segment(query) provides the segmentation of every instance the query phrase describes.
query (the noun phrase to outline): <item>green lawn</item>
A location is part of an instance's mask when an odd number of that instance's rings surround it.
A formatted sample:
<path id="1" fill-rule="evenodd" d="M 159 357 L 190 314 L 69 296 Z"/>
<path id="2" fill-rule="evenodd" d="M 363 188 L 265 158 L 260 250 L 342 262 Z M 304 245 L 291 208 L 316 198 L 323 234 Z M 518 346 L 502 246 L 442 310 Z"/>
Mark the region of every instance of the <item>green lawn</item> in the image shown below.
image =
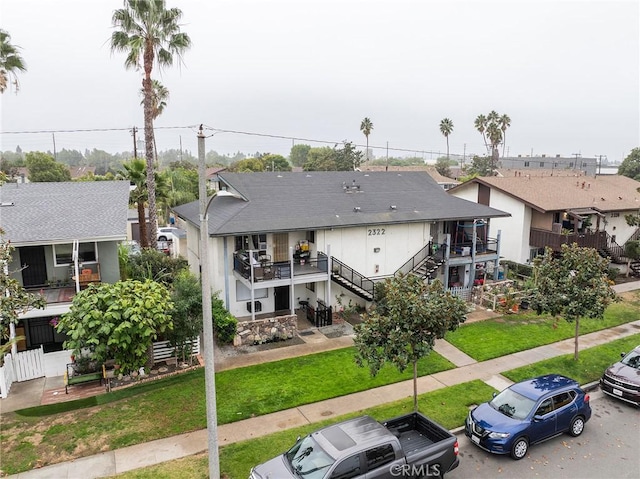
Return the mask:
<path id="1" fill-rule="evenodd" d="M 200 369 L 166 379 L 155 381 L 88 399 L 27 409 L 3 416 L 3 427 L 0 433 L 0 449 L 3 470 L 11 474 L 29 469 L 39 463 L 45 464 L 62 461 L 199 429 L 206 427 L 206 406 L 204 394 L 204 370 Z M 385 367 L 375 378 L 371 378 L 368 369 L 358 367 L 353 360 L 354 348 L 336 350 L 216 373 L 218 423 L 223 424 L 373 388 L 412 378 L 409 369 L 402 373 L 391 367 Z M 419 375 L 426 375 L 455 367 L 437 353 L 433 352 L 419 363 Z"/>
<path id="2" fill-rule="evenodd" d="M 620 359 L 620 353 L 630 351 L 640 343 L 640 333 L 620 339 L 612 341 L 606 344 L 580 351 L 578 361 L 575 361 L 572 353 L 518 368 L 502 373 L 506 377 L 516 382 L 529 378 L 550 373 L 556 373 L 568 376 L 576 380 L 581 384 L 586 384 L 598 380 L 607 367 Z"/>
<path id="3" fill-rule="evenodd" d="M 539 316 L 532 312 L 521 312 L 517 314 L 511 314 L 496 318 L 464 325 L 455 331 L 447 333 L 445 339 L 459 349 L 478 361 L 483 361 L 563 340 L 574 337 L 575 326 L 561 318 L 556 321 L 547 315 Z M 607 309 L 603 319 L 580 319 L 580 335 L 609 328 L 637 320 L 640 307 L 634 302 L 621 302 L 610 305 Z"/>
<path id="4" fill-rule="evenodd" d="M 261 463 L 283 452 L 292 446 L 298 436 L 305 435 L 322 426 L 364 414 L 368 414 L 380 421 L 404 414 L 412 410 L 412 398 L 388 404 L 314 424 L 288 430 L 252 440 L 226 446 L 220 449 L 220 464 L 221 474 L 228 479 L 246 479 L 252 466 Z M 463 424 L 470 407 L 488 400 L 495 390 L 481 381 L 472 381 L 467 383 L 430 392 L 419 396 L 419 410 L 448 429 L 453 429 Z M 168 479 L 176 477 L 187 478 L 206 478 L 208 473 L 208 458 L 206 453 L 118 475 L 119 479 Z"/>

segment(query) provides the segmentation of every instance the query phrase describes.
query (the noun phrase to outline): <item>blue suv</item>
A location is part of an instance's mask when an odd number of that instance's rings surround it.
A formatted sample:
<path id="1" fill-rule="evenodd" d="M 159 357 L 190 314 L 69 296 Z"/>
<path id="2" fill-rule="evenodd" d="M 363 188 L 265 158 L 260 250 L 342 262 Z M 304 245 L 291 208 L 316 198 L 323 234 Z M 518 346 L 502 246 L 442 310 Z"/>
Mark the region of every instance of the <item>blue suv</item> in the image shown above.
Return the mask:
<path id="1" fill-rule="evenodd" d="M 519 460 L 526 456 L 529 446 L 565 432 L 577 437 L 583 432 L 584 426 L 591 416 L 589 397 L 579 386 L 575 380 L 555 374 L 538 377 L 514 384 L 498 394 L 489 402 L 481 404 L 470 412 L 465 421 L 465 433 L 474 444 L 489 452 L 499 454 L 510 454 L 512 458 Z"/>

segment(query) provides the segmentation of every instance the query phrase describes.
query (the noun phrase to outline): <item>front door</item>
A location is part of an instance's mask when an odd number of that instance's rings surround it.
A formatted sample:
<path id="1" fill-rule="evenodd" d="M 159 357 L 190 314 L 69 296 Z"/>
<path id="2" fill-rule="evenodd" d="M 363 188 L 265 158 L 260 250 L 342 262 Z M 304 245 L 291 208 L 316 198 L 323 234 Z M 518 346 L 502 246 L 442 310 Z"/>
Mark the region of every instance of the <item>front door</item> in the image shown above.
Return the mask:
<path id="1" fill-rule="evenodd" d="M 45 285 L 47 281 L 47 277 L 44 246 L 31 246 L 29 247 L 19 247 L 20 263 L 23 267 L 26 266 L 26 268 L 22 270 L 23 286 L 26 287 L 41 286 Z"/>
<path id="2" fill-rule="evenodd" d="M 290 288 L 291 287 L 287 286 L 274 287 L 274 307 L 276 312 L 279 311 L 290 311 Z"/>

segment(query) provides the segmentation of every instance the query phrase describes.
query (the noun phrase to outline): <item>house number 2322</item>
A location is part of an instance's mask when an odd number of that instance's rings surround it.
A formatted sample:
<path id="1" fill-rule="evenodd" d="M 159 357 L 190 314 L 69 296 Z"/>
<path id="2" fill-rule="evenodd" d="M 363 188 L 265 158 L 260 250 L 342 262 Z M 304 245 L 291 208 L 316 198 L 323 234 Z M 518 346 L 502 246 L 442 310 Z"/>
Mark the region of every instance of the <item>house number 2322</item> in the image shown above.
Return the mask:
<path id="1" fill-rule="evenodd" d="M 368 235 L 370 236 L 379 235 L 383 235 L 385 234 L 385 230 L 384 228 L 382 229 L 368 229 Z"/>

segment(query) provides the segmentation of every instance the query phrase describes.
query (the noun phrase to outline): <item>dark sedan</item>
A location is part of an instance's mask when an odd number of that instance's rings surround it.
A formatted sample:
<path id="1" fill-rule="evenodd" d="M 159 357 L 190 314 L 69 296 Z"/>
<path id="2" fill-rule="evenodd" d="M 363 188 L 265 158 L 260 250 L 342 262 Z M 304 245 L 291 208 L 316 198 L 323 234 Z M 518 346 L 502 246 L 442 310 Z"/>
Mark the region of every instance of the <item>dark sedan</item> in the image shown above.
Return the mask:
<path id="1" fill-rule="evenodd" d="M 576 381 L 561 375 L 551 374 L 516 383 L 495 396 L 491 401 L 480 405 L 469 413 L 465 423 L 465 433 L 474 444 L 489 452 L 499 454 L 510 454 L 516 461 L 526 456 L 529 446 L 565 432 L 578 437 L 583 431 L 585 424 L 591 417 L 591 409 L 588 395 L 581 389 Z"/>
<path id="2" fill-rule="evenodd" d="M 628 354 L 621 353 L 622 359 L 611 366 L 605 371 L 600 381 L 601 388 L 604 393 L 640 407 L 640 345 Z"/>

